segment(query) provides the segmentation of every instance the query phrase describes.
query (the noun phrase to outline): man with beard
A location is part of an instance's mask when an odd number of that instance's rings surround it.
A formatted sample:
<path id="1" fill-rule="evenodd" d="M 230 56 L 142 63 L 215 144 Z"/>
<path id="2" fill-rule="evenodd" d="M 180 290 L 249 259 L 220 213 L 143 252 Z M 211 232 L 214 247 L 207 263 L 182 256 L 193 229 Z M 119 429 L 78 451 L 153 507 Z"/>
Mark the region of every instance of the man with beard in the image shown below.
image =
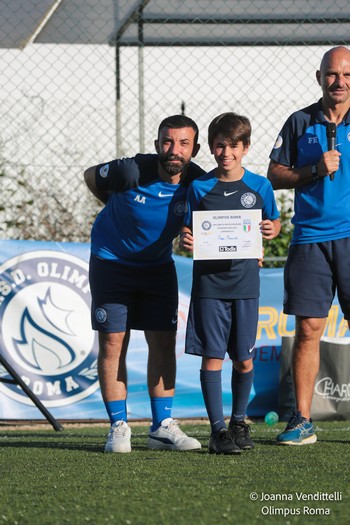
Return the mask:
<path id="1" fill-rule="evenodd" d="M 176 365 L 175 343 L 177 323 L 178 290 L 175 266 L 172 257 L 172 242 L 179 232 L 184 215 L 187 187 L 193 179 L 203 174 L 203 170 L 190 161 L 199 152 L 198 128 L 194 121 L 184 115 L 174 115 L 163 120 L 159 126 L 155 147 L 157 154 L 138 154 L 134 157 L 115 160 L 89 168 L 84 172 L 85 182 L 92 193 L 106 204 L 94 222 L 91 237 L 90 280 L 92 300 L 91 316 L 93 329 L 99 332 L 98 372 L 102 396 L 111 422 L 111 426 L 104 452 L 118 452 L 123 453 L 131 451 L 131 430 L 127 423 L 127 379 L 126 358 L 131 329 L 144 331 L 148 347 L 147 381 L 152 413 L 152 425 L 149 432 L 148 445 L 149 449 L 189 450 L 202 448 L 197 440 L 186 435 L 171 416 L 175 385 Z"/>

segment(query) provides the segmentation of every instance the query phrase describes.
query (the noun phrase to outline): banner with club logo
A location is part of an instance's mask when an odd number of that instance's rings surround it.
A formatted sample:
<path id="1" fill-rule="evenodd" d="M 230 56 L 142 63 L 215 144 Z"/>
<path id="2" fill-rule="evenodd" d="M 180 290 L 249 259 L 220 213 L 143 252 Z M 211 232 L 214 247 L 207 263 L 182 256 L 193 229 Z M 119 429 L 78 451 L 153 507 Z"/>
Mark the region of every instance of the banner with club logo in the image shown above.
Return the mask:
<path id="1" fill-rule="evenodd" d="M 2 240 L 0 244 L 0 351 L 2 355 L 56 419 L 107 419 L 100 392 L 97 373 L 98 339 L 90 324 L 90 293 L 88 277 L 90 246 L 84 243 L 66 243 Z M 294 319 L 282 313 L 283 269 L 262 269 L 259 320 L 254 363 L 255 375 L 248 411 L 249 416 L 262 416 L 270 410 L 278 410 L 279 364 L 282 337 L 294 335 Z M 179 285 L 179 324 L 177 340 L 177 376 L 173 415 L 178 418 L 206 417 L 199 380 L 200 358 L 184 354 L 186 322 L 190 297 L 192 273 L 192 259 L 175 256 Z M 150 418 L 151 413 L 146 380 L 147 360 L 147 346 L 142 332 L 132 331 L 127 361 L 129 386 L 127 404 L 130 419 Z M 0 366 L 0 419 L 42 419 L 42 414 L 18 385 L 5 382 L 10 377 L 5 368 Z M 325 332 L 328 337 L 342 337 L 349 335 L 336 298 L 332 307 Z M 223 367 L 223 396 L 225 415 L 231 415 L 231 363 L 227 358 Z"/>

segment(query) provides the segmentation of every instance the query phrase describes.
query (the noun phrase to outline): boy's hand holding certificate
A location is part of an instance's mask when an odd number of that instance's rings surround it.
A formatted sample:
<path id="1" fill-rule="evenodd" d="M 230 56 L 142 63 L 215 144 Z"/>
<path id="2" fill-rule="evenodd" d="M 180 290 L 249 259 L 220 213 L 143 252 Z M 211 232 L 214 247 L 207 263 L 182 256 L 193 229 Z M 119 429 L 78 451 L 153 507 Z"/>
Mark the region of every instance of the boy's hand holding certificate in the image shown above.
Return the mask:
<path id="1" fill-rule="evenodd" d="M 228 259 L 257 259 L 262 258 L 262 236 L 259 223 L 261 222 L 262 218 L 261 210 L 246 210 L 193 211 L 193 235 L 194 243 L 193 258 L 199 260 Z"/>

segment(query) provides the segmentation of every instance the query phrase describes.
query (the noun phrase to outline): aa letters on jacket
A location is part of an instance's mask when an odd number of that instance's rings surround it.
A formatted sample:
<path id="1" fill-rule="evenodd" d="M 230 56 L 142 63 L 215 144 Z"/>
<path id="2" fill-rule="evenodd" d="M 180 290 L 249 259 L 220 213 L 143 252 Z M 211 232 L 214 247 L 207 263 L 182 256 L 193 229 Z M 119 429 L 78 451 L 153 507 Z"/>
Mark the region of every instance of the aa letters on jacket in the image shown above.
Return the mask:
<path id="1" fill-rule="evenodd" d="M 252 210 L 193 211 L 193 227 L 194 247 L 193 258 L 199 260 L 224 259 L 249 259 L 254 258 L 258 259 L 262 257 L 262 237 L 259 224 L 262 219 L 261 210 Z"/>

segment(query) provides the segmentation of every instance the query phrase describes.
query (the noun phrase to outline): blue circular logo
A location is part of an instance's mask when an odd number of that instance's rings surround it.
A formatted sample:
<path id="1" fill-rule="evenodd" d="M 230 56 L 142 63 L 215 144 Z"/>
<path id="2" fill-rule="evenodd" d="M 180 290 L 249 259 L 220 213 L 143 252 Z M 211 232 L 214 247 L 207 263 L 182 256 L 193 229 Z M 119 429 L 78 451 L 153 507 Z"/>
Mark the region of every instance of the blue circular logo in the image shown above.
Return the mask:
<path id="1" fill-rule="evenodd" d="M 105 309 L 100 307 L 97 307 L 95 311 L 95 317 L 98 323 L 103 323 L 106 321 L 107 317 L 107 313 Z"/>
<path id="2" fill-rule="evenodd" d="M 91 329 L 90 312 L 90 291 L 88 277 L 88 263 L 74 256 L 60 252 L 45 250 L 28 252 L 7 261 L 0 268 L 0 345 L 4 357 L 38 398 L 48 407 L 56 407 L 68 405 L 86 398 L 98 389 L 97 358 L 98 346 L 96 333 Z M 23 391 L 15 385 L 0 382 L 0 390 L 9 397 L 26 404 L 32 403 Z M 0 366 L 0 377 L 6 377 L 7 371 Z"/>
<path id="3" fill-rule="evenodd" d="M 212 226 L 211 222 L 207 220 L 206 220 L 202 222 L 202 229 L 206 231 L 210 230 Z"/>

